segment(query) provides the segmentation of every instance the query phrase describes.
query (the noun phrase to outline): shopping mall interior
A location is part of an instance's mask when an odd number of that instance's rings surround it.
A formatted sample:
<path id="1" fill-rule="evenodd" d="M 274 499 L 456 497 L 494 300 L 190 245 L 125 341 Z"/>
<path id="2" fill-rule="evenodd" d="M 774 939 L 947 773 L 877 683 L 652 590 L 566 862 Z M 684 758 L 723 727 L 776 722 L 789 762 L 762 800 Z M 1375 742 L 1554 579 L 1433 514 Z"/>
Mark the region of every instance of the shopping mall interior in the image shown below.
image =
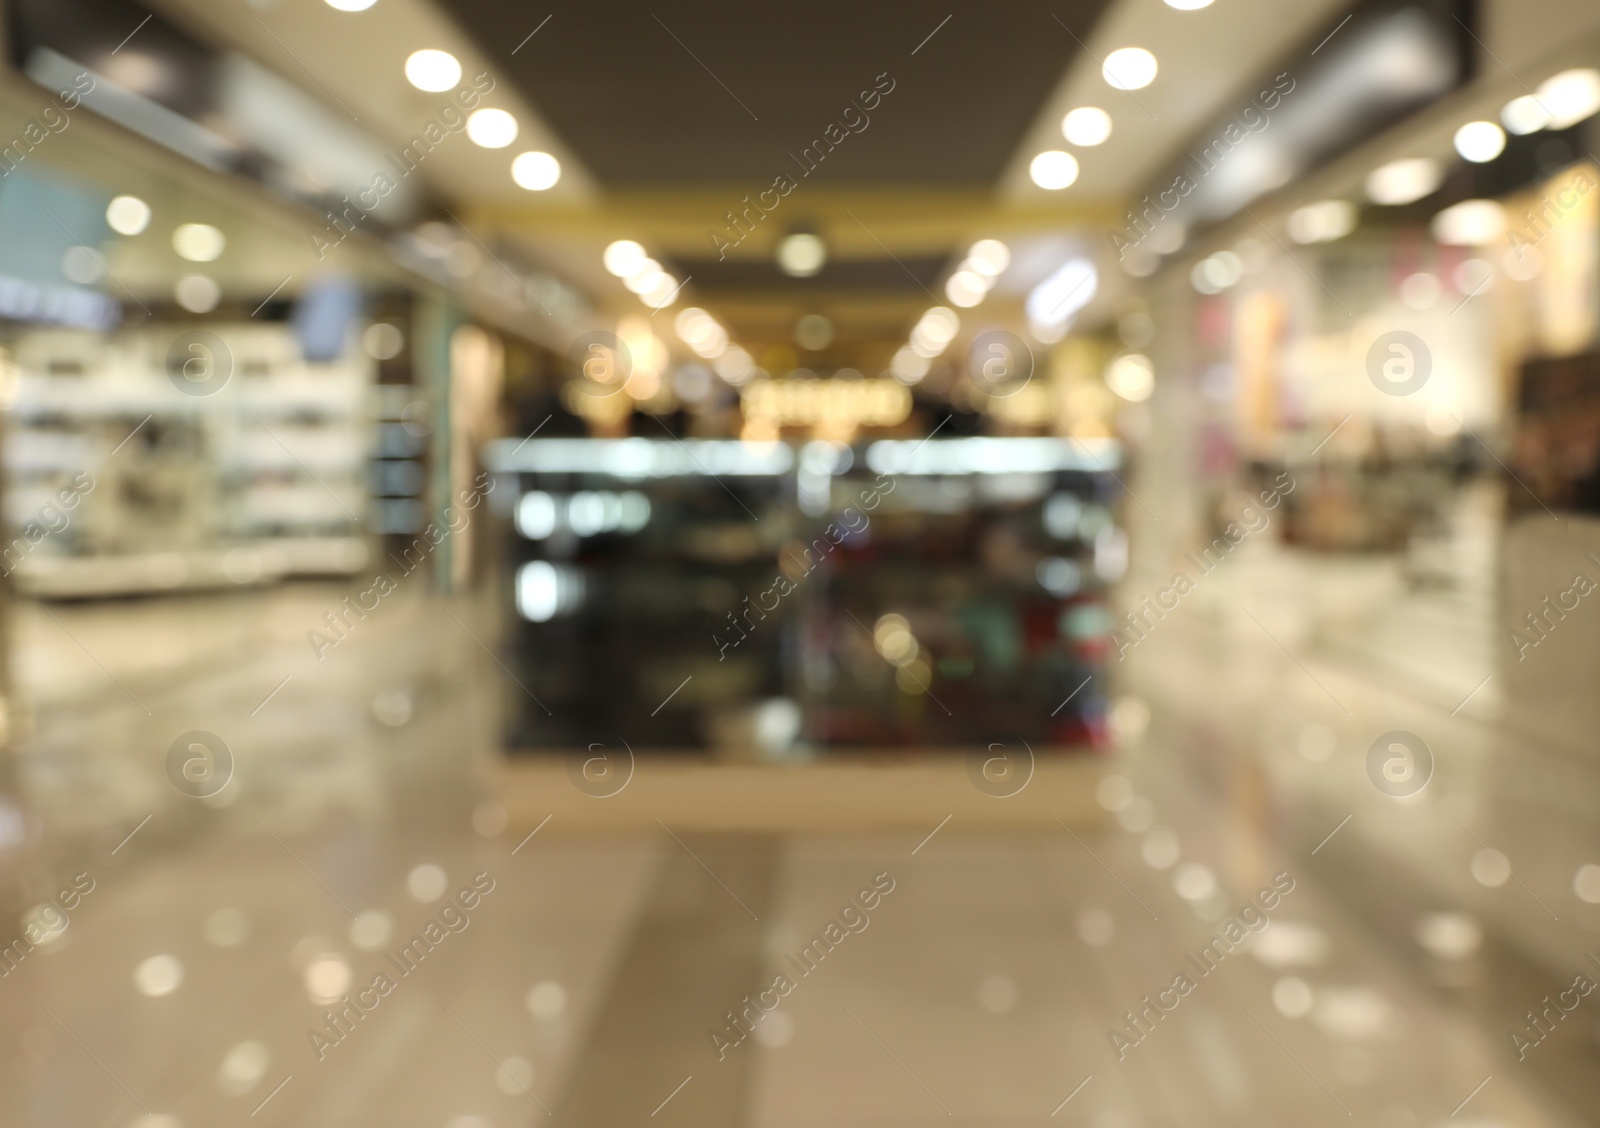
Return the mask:
<path id="1" fill-rule="evenodd" d="M 1600 599 L 1600 399 L 1600 13 L 1593 0 L 1139 0 L 763 5 L 485 0 L 0 0 L 0 1124 L 10 1128 L 616 1128 L 1277 1127 L 1565 1128 L 1600 1123 Z"/>

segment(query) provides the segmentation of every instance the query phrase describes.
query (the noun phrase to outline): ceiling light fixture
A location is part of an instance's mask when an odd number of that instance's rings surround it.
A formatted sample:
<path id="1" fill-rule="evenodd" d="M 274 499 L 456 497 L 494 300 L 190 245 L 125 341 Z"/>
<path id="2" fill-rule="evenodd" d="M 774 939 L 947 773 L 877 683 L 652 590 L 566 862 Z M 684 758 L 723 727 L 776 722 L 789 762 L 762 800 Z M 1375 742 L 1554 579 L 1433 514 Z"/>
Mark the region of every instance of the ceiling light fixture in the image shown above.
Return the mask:
<path id="1" fill-rule="evenodd" d="M 1374 170 L 1367 178 L 1365 186 L 1368 197 L 1375 203 L 1387 206 L 1400 206 L 1420 200 L 1437 190 L 1443 178 L 1443 169 L 1439 161 L 1428 158 L 1408 158 L 1392 161 Z"/>
<path id="2" fill-rule="evenodd" d="M 819 236 L 805 231 L 788 235 L 780 242 L 777 251 L 777 263 L 782 272 L 792 277 L 802 278 L 814 276 L 821 270 L 827 259 L 827 247 Z"/>
<path id="3" fill-rule="evenodd" d="M 672 304 L 683 285 L 666 271 L 656 271 L 650 277 L 651 284 L 638 295 L 642 301 L 651 308 L 659 310 Z"/>
<path id="4" fill-rule="evenodd" d="M 1516 135 L 1527 135 L 1547 128 L 1551 122 L 1551 114 L 1535 95 L 1523 95 L 1512 100 L 1503 107 L 1500 115 L 1502 123 L 1509 132 Z"/>
<path id="5" fill-rule="evenodd" d="M 1026 311 L 1030 325 L 1035 331 L 1063 326 L 1094 297 L 1098 286 L 1098 273 L 1092 262 L 1081 256 L 1069 260 L 1032 290 L 1026 302 Z"/>
<path id="6" fill-rule="evenodd" d="M 1465 159 L 1474 163 L 1485 163 L 1499 156 L 1506 146 L 1506 134 L 1499 125 L 1488 121 L 1474 121 L 1461 126 L 1454 135 L 1454 145 L 1457 152 Z"/>
<path id="7" fill-rule="evenodd" d="M 554 186 L 560 180 L 561 168 L 559 161 L 549 153 L 538 151 L 529 151 L 520 154 L 512 161 L 511 171 L 514 182 L 524 189 L 532 191 L 544 191 Z"/>
<path id="8" fill-rule="evenodd" d="M 434 49 L 425 49 L 414 52 L 407 58 L 404 69 L 407 80 L 416 88 L 429 92 L 442 92 L 455 87 L 462 77 L 462 66 L 455 57 L 447 52 Z"/>
<path id="9" fill-rule="evenodd" d="M 1506 219 L 1504 208 L 1493 200 L 1475 199 L 1463 201 L 1439 212 L 1433 219 L 1430 226 L 1435 239 L 1442 244 L 1462 246 L 1480 246 L 1490 243 L 1505 233 Z"/>
<path id="10" fill-rule="evenodd" d="M 955 272 L 947 281 L 945 288 L 946 295 L 951 304 L 963 308 L 975 307 L 985 299 L 989 285 L 989 280 L 971 269 L 962 269 Z"/>
<path id="11" fill-rule="evenodd" d="M 631 240 L 619 240 L 608 245 L 603 254 L 603 264 L 608 272 L 615 276 L 624 278 L 636 273 L 648 257 L 643 245 Z"/>
<path id="12" fill-rule="evenodd" d="M 663 273 L 661 266 L 654 258 L 646 258 L 640 262 L 636 270 L 624 278 L 624 285 L 632 292 L 641 294 L 652 288 L 656 283 L 656 275 Z"/>
<path id="13" fill-rule="evenodd" d="M 1541 84 L 1535 96 L 1551 116 L 1551 128 L 1565 129 L 1600 111 L 1600 72 L 1592 68 L 1575 68 L 1554 75 Z"/>
<path id="14" fill-rule="evenodd" d="M 1293 241 L 1300 244 L 1309 244 L 1333 242 L 1350 233 L 1357 224 L 1357 211 L 1353 205 L 1343 200 L 1326 200 L 1298 208 L 1289 215 L 1287 222 L 1288 233 Z"/>
<path id="15" fill-rule="evenodd" d="M 208 224 L 190 223 L 181 225 L 174 230 L 172 238 L 173 247 L 181 257 L 194 262 L 210 262 L 216 260 L 224 251 L 226 244 L 225 235 L 217 228 Z"/>
<path id="16" fill-rule="evenodd" d="M 1030 177 L 1038 187 L 1052 191 L 1064 189 L 1076 181 L 1079 174 L 1078 161 L 1070 154 L 1060 150 L 1047 150 L 1036 155 L 1031 162 L 1029 168 Z"/>
<path id="17" fill-rule="evenodd" d="M 106 221 L 113 231 L 124 236 L 135 236 L 141 234 L 147 227 L 151 218 L 151 210 L 148 204 L 140 198 L 129 195 L 120 195 L 111 200 L 106 211 Z"/>
<path id="18" fill-rule="evenodd" d="M 894 378 L 907 385 L 915 384 L 926 376 L 931 367 L 929 359 L 918 354 L 910 346 L 904 346 L 895 353 L 890 363 L 890 372 Z"/>
<path id="19" fill-rule="evenodd" d="M 1082 147 L 1091 147 L 1099 145 L 1108 139 L 1112 131 L 1112 120 L 1107 112 L 1097 107 L 1085 106 L 1073 109 L 1063 117 L 1061 127 L 1063 136 L 1071 144 Z"/>
<path id="20" fill-rule="evenodd" d="M 1158 72 L 1158 64 L 1155 56 L 1147 49 L 1136 47 L 1125 47 L 1112 51 L 1106 58 L 1102 67 L 1102 74 L 1106 82 L 1116 89 L 1130 91 L 1145 88 L 1154 80 Z"/>
<path id="21" fill-rule="evenodd" d="M 375 4 L 378 0 L 326 0 L 327 4 L 334 9 L 347 12 L 357 12 L 367 10 Z"/>
<path id="22" fill-rule="evenodd" d="M 980 239 L 969 248 L 965 266 L 988 278 L 996 278 L 1005 271 L 1009 264 L 1011 256 L 1007 245 L 996 239 Z"/>
<path id="23" fill-rule="evenodd" d="M 518 135 L 518 124 L 514 116 L 503 109 L 491 108 L 479 108 L 468 117 L 466 131 L 469 139 L 479 146 L 492 149 L 504 148 L 512 143 Z"/>
<path id="24" fill-rule="evenodd" d="M 1114 359 L 1108 367 L 1104 377 L 1108 386 L 1118 396 L 1130 402 L 1138 403 L 1148 399 L 1153 392 L 1154 380 L 1153 366 L 1149 358 L 1143 354 L 1129 353 Z"/>

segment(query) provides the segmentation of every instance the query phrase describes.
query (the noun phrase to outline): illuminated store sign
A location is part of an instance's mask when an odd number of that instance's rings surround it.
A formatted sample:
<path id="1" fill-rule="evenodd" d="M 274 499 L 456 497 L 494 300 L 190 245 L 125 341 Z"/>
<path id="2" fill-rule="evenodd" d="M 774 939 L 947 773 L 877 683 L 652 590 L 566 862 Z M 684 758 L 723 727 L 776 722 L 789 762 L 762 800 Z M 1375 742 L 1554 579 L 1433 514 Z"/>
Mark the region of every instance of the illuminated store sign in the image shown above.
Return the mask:
<path id="1" fill-rule="evenodd" d="M 913 401 L 909 389 L 894 379 L 838 379 L 795 378 L 753 380 L 740 391 L 745 418 L 767 421 L 781 425 L 890 426 L 903 422 L 909 415 Z"/>

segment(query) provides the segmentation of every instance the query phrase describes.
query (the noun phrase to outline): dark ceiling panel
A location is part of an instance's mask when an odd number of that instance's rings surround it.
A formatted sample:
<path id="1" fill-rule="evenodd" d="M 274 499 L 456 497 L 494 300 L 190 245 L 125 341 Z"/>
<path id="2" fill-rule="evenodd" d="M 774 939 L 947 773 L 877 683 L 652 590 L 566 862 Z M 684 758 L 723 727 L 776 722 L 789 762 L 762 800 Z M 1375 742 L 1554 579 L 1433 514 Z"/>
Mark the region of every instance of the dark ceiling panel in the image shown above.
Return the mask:
<path id="1" fill-rule="evenodd" d="M 771 183 L 782 172 L 802 181 L 800 155 L 833 124 L 838 145 L 810 176 L 817 181 L 985 186 L 994 182 L 1065 68 L 1109 0 L 1063 0 L 1054 7 L 997 0 L 952 0 L 936 5 L 823 0 L 794 4 L 712 2 L 641 5 L 634 0 L 562 0 L 537 35 L 517 46 L 550 10 L 514 0 L 442 0 L 484 51 L 494 58 L 604 185 L 730 182 L 750 188 Z M 862 94 L 891 87 L 872 108 L 861 114 Z"/>

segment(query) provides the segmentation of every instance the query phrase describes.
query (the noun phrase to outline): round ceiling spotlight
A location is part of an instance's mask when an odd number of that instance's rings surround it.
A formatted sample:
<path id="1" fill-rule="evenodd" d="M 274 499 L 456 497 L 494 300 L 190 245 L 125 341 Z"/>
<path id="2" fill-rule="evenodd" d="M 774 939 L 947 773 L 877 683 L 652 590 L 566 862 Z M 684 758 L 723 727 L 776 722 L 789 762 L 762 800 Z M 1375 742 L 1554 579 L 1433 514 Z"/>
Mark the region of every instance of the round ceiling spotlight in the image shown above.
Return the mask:
<path id="1" fill-rule="evenodd" d="M 432 49 L 425 49 L 414 52 L 407 58 L 404 69 L 407 80 L 416 88 L 429 92 L 441 92 L 452 89 L 461 79 L 462 69 L 458 60 L 448 52 Z"/>
<path id="2" fill-rule="evenodd" d="M 1137 90 L 1148 86 L 1156 77 L 1158 70 L 1157 60 L 1150 51 L 1137 47 L 1124 47 L 1111 52 L 1106 58 L 1102 67 L 1102 74 L 1107 83 L 1119 90 Z"/>
<path id="3" fill-rule="evenodd" d="M 1536 93 L 1537 98 L 1551 116 L 1550 127 L 1557 129 L 1566 129 L 1600 110 L 1600 72 L 1592 68 L 1575 68 L 1554 75 L 1541 84 Z"/>
<path id="4" fill-rule="evenodd" d="M 1430 158 L 1405 158 L 1392 161 L 1372 171 L 1367 177 L 1365 186 L 1368 197 L 1375 203 L 1386 206 L 1400 206 L 1420 200 L 1437 190 L 1443 179 L 1443 168 L 1439 162 Z"/>
<path id="5" fill-rule="evenodd" d="M 1010 253 L 1006 244 L 996 239 L 980 239 L 969 248 L 966 264 L 970 269 L 988 278 L 994 278 L 1004 272 L 1010 262 Z"/>
<path id="6" fill-rule="evenodd" d="M 963 308 L 970 308 L 978 305 L 984 300 L 990 284 L 988 280 L 970 268 L 956 271 L 948 280 L 945 289 L 947 298 L 953 305 Z"/>
<path id="7" fill-rule="evenodd" d="M 518 136 L 518 124 L 514 116 L 505 110 L 494 108 L 480 108 L 471 114 L 467 120 L 466 131 L 470 140 L 481 147 L 496 149 L 508 147 Z"/>
<path id="8" fill-rule="evenodd" d="M 646 258 L 639 263 L 636 270 L 624 278 L 624 284 L 631 291 L 637 294 L 642 294 L 650 290 L 658 284 L 657 276 L 664 273 L 659 262 L 651 258 Z"/>
<path id="9" fill-rule="evenodd" d="M 780 270 L 792 277 L 802 278 L 814 276 L 821 270 L 827 259 L 826 245 L 819 236 L 805 231 L 787 235 L 780 243 L 777 250 L 777 260 Z"/>
<path id="10" fill-rule="evenodd" d="M 1041 188 L 1052 191 L 1064 189 L 1076 181 L 1079 174 L 1078 162 L 1072 155 L 1060 150 L 1048 150 L 1035 156 L 1030 164 L 1029 173 L 1034 183 Z"/>
<path id="11" fill-rule="evenodd" d="M 822 314 L 806 314 L 799 319 L 795 328 L 795 341 L 804 349 L 811 351 L 818 351 L 826 348 L 834 340 L 835 329 L 831 320 Z"/>
<path id="12" fill-rule="evenodd" d="M 637 273 L 648 257 L 644 247 L 633 240 L 618 240 L 608 245 L 603 254 L 603 264 L 608 272 L 618 277 L 625 278 Z"/>
<path id="13" fill-rule="evenodd" d="M 1484 246 L 1503 236 L 1506 229 L 1506 219 L 1504 207 L 1496 201 L 1487 199 L 1469 199 L 1447 208 L 1435 215 L 1430 225 L 1433 236 L 1440 243 L 1457 246 Z"/>
<path id="14" fill-rule="evenodd" d="M 1092 147 L 1104 143 L 1112 133 L 1112 120 L 1107 112 L 1097 107 L 1086 106 L 1073 109 L 1064 116 L 1061 127 L 1063 136 L 1069 143 L 1081 147 Z"/>
<path id="15" fill-rule="evenodd" d="M 129 195 L 120 195 L 111 200 L 106 211 L 106 221 L 113 231 L 124 236 L 135 236 L 143 232 L 149 224 L 152 214 L 149 205 L 140 198 Z"/>
<path id="16" fill-rule="evenodd" d="M 347 12 L 357 12 L 367 10 L 373 6 L 378 0 L 326 0 L 327 5 L 335 9 Z"/>
<path id="17" fill-rule="evenodd" d="M 1458 153 L 1465 159 L 1474 163 L 1485 163 L 1499 156 L 1506 146 L 1506 135 L 1499 125 L 1488 121 L 1474 121 L 1461 126 L 1454 135 L 1454 145 Z"/>
<path id="18" fill-rule="evenodd" d="M 561 168 L 559 161 L 549 153 L 538 151 L 528 151 L 517 156 L 512 163 L 512 178 L 518 186 L 531 191 L 544 191 L 555 185 L 560 180 Z"/>
<path id="19" fill-rule="evenodd" d="M 1501 120 L 1507 130 L 1516 135 L 1527 135 L 1547 128 L 1551 123 L 1552 118 L 1550 113 L 1535 95 L 1523 95 L 1512 100 L 1503 107 L 1501 113 Z"/>
<path id="20" fill-rule="evenodd" d="M 172 238 L 173 247 L 182 258 L 195 262 L 210 262 L 216 260 L 224 251 L 226 244 L 225 235 L 217 228 L 208 224 L 188 223 L 181 225 L 174 230 Z"/>
<path id="21" fill-rule="evenodd" d="M 1139 403 L 1149 398 L 1154 388 L 1154 377 L 1153 366 L 1148 357 L 1137 353 L 1129 353 L 1116 358 L 1111 362 L 1104 375 L 1105 382 L 1115 394 L 1130 402 Z"/>

